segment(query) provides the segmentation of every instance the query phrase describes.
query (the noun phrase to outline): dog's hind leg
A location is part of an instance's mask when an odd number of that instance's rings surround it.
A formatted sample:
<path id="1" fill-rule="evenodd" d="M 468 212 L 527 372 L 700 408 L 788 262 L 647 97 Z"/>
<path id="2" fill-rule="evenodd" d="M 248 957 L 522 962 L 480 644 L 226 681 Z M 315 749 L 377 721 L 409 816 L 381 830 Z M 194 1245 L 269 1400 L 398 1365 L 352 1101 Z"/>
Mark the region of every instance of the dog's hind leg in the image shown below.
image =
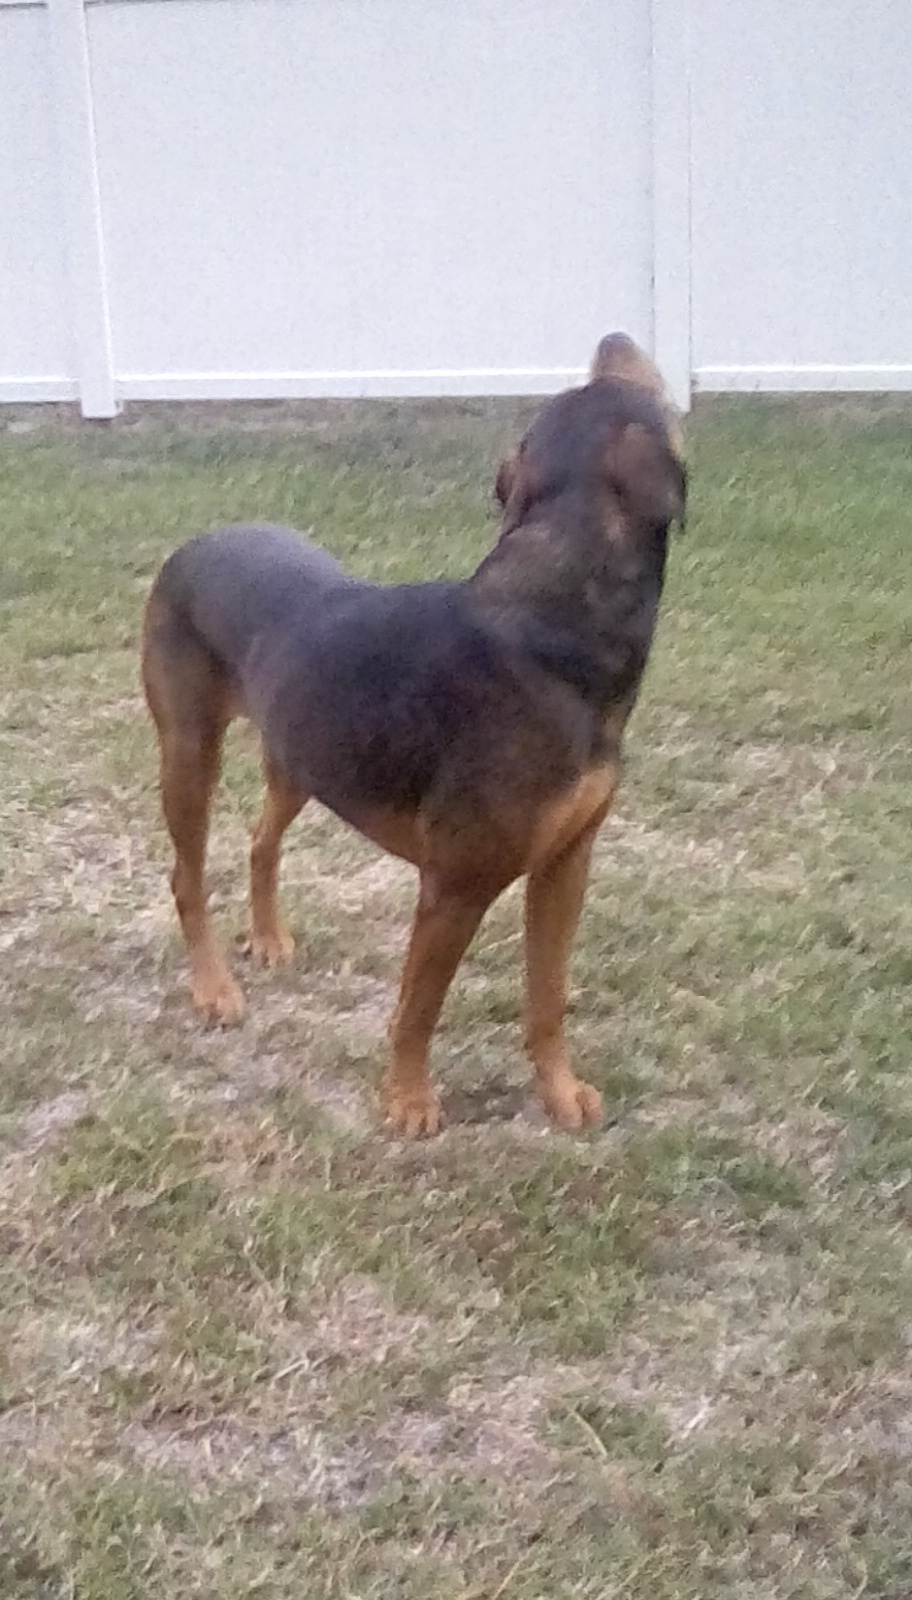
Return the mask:
<path id="1" fill-rule="evenodd" d="M 294 950 L 294 941 L 282 918 L 278 902 L 278 882 L 281 842 L 287 828 L 297 815 L 308 797 L 291 788 L 268 760 L 264 758 L 264 771 L 267 787 L 263 810 L 251 837 L 250 865 L 251 953 L 256 961 L 273 967 L 290 959 Z"/>
<path id="2" fill-rule="evenodd" d="M 551 1118 L 564 1128 L 575 1129 L 600 1122 L 602 1112 L 601 1099 L 596 1089 L 576 1076 L 570 1064 L 563 1031 L 568 964 L 588 878 L 591 854 L 601 815 L 560 854 L 528 875 L 526 891 L 526 985 L 525 1044 L 535 1069 L 539 1093 Z"/>
<path id="3" fill-rule="evenodd" d="M 217 941 L 208 909 L 204 875 L 211 800 L 219 778 L 224 737 L 232 712 L 230 688 L 218 665 L 206 651 L 177 626 L 165 607 L 152 603 L 147 611 L 143 656 L 143 677 L 147 700 L 157 728 L 160 751 L 160 783 L 163 812 L 176 851 L 171 886 L 190 961 L 193 997 L 196 1007 L 208 1020 L 230 1025 L 241 1021 L 245 1007 L 242 992 L 232 976 Z"/>
<path id="4" fill-rule="evenodd" d="M 161 742 L 161 789 L 164 814 L 175 847 L 175 863 L 170 882 L 189 956 L 194 1004 L 207 1019 L 228 1026 L 242 1020 L 245 1001 L 219 947 L 208 908 L 204 873 L 210 806 L 220 771 L 224 726 L 211 726 L 203 730 L 168 730 Z"/>

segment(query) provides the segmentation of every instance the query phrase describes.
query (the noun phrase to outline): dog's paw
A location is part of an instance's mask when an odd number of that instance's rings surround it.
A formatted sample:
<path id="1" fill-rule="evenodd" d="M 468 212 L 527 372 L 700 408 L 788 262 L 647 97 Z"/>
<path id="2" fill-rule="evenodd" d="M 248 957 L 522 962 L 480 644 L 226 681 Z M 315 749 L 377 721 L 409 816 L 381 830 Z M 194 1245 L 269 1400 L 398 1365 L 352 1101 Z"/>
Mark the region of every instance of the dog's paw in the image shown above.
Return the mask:
<path id="1" fill-rule="evenodd" d="M 245 1010 L 245 1002 L 242 990 L 229 973 L 225 970 L 195 977 L 193 984 L 193 999 L 195 1007 L 208 1023 L 219 1026 L 235 1026 L 242 1021 Z"/>
<path id="2" fill-rule="evenodd" d="M 601 1094 L 591 1085 L 569 1073 L 553 1080 L 542 1087 L 541 1093 L 546 1111 L 553 1121 L 561 1128 L 572 1131 L 586 1127 L 597 1126 L 602 1122 L 603 1111 Z"/>
<path id="3" fill-rule="evenodd" d="M 399 1133 L 410 1139 L 435 1136 L 441 1125 L 441 1112 L 438 1097 L 429 1086 L 425 1089 L 401 1088 L 395 1085 L 385 1085 L 381 1095 L 381 1105 L 385 1120 Z"/>
<path id="4" fill-rule="evenodd" d="M 285 964 L 291 960 L 295 949 L 294 938 L 283 924 L 278 924 L 273 929 L 252 931 L 249 947 L 251 957 L 257 965 L 273 968 Z"/>

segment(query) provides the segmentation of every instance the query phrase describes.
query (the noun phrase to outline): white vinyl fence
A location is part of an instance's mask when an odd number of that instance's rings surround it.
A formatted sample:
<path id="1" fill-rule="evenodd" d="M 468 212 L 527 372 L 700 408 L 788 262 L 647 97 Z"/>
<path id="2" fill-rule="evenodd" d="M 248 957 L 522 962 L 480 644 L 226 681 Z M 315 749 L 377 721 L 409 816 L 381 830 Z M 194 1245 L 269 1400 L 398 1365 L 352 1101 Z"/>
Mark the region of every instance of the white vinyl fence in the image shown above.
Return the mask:
<path id="1" fill-rule="evenodd" d="M 87 415 L 113 415 L 122 399 L 536 393 L 579 380 L 599 335 L 620 326 L 653 350 L 682 404 L 697 389 L 912 388 L 912 2 L 905 0 L 321 0 L 0 0 L 0 401 L 79 399 Z"/>

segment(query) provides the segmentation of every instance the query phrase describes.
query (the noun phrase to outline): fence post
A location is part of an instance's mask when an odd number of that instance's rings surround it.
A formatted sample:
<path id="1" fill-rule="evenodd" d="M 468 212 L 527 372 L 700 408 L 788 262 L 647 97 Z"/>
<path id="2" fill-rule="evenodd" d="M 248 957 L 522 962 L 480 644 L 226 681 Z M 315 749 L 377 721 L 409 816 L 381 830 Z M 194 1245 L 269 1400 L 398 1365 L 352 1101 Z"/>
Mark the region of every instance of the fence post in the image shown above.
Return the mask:
<path id="1" fill-rule="evenodd" d="M 112 417 L 120 409 L 115 392 L 96 151 L 90 68 L 84 0 L 49 0 L 54 102 L 59 157 L 63 215 L 78 385 L 82 412 L 87 417 Z"/>
<path id="2" fill-rule="evenodd" d="M 679 407 L 689 410 L 691 391 L 690 65 L 689 52 L 689 0 L 651 0 L 652 55 L 653 281 L 653 346 L 655 358 Z"/>

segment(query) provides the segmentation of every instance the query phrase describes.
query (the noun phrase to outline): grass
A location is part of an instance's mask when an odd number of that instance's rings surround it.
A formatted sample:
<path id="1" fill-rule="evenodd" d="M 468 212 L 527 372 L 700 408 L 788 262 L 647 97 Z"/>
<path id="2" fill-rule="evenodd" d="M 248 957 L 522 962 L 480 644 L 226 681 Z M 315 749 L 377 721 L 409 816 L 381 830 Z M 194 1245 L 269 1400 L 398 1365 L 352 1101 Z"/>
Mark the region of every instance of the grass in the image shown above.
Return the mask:
<path id="1" fill-rule="evenodd" d="M 687 536 L 675 542 L 655 656 L 630 734 L 623 800 L 602 836 L 574 966 L 571 1031 L 579 1064 L 607 1095 L 609 1126 L 581 1140 L 549 1132 L 528 1097 L 517 1027 L 521 951 L 516 893 L 494 908 L 449 1000 L 436 1052 L 450 1124 L 439 1140 L 409 1147 L 376 1129 L 373 1097 L 413 889 L 410 874 L 315 810 L 297 823 L 286 861 L 286 906 L 300 955 L 290 974 L 246 974 L 250 1019 L 234 1036 L 203 1031 L 191 1017 L 172 910 L 150 732 L 136 686 L 141 602 L 161 557 L 184 536 L 222 520 L 262 516 L 310 528 L 354 570 L 388 580 L 466 572 L 492 539 L 489 496 L 495 462 L 531 411 L 524 403 L 137 408 L 105 428 L 49 411 L 8 409 L 0 420 L 0 996 L 0 1593 L 4 1600 L 177 1600 L 177 1596 L 414 1600 L 907 1600 L 912 1590 L 912 814 L 909 404 L 867 401 L 703 403 L 689 425 L 693 497 Z M 212 889 L 227 942 L 243 937 L 245 837 L 258 802 L 256 751 L 242 729 L 233 737 L 213 848 Z"/>

